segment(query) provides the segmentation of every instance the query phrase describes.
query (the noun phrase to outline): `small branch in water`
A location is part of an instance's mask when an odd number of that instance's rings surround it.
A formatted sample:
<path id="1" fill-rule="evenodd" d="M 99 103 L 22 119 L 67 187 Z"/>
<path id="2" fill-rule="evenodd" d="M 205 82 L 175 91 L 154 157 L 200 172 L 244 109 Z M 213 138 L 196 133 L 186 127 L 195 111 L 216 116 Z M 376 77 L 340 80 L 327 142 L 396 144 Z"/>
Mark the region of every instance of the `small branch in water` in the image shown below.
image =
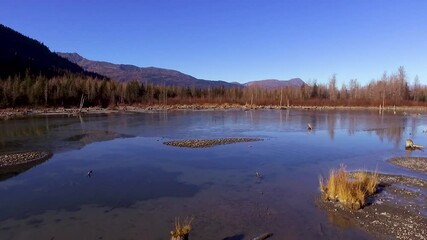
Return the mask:
<path id="1" fill-rule="evenodd" d="M 252 239 L 253 240 L 264 240 L 271 237 L 272 235 L 273 237 L 273 233 L 265 233 L 261 235 Z"/>

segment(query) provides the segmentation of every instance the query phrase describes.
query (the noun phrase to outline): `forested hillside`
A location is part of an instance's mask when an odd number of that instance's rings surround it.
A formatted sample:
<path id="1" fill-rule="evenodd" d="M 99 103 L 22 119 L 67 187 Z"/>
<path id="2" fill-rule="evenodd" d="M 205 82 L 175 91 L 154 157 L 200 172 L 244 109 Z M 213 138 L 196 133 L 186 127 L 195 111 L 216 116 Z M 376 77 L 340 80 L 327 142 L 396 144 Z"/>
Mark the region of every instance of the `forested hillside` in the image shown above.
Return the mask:
<path id="1" fill-rule="evenodd" d="M 29 75 L 33 76 L 42 75 L 47 77 L 51 77 L 66 74 L 66 73 L 81 74 L 87 76 L 99 78 L 104 78 L 103 76 L 83 70 L 82 68 L 66 59 L 59 56 L 55 53 L 51 52 L 45 45 L 35 40 L 25 36 L 17 32 L 12 29 L 0 24 L 0 78 Z"/>

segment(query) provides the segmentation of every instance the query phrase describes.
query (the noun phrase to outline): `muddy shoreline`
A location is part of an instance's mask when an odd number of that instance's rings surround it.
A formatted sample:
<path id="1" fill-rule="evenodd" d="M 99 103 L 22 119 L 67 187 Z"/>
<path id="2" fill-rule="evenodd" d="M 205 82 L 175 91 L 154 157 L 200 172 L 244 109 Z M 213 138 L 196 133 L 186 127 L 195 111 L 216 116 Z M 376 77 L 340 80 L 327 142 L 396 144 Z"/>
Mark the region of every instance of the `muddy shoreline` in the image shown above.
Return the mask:
<path id="1" fill-rule="evenodd" d="M 293 105 L 289 106 L 269 105 L 251 105 L 231 104 L 226 103 L 222 104 L 190 104 L 168 105 L 147 105 L 125 106 L 118 106 L 105 108 L 97 107 L 91 107 L 83 108 L 81 111 L 77 108 L 65 108 L 61 107 L 57 108 L 14 108 L 0 109 L 0 119 L 8 119 L 32 116 L 47 116 L 51 115 L 72 116 L 77 116 L 87 114 L 105 114 L 123 112 L 133 112 L 140 113 L 158 111 L 190 110 L 225 110 L 229 109 L 242 110 L 271 109 L 282 110 L 292 109 L 313 110 L 360 110 L 379 111 L 378 107 L 346 106 L 311 106 Z M 408 114 L 405 112 L 412 112 L 418 114 L 427 112 L 427 107 L 422 107 L 400 106 L 398 107 L 390 106 L 382 109 L 382 111 L 397 112 L 400 114 Z"/>
<path id="2" fill-rule="evenodd" d="M 368 205 L 359 210 L 354 210 L 347 208 L 336 202 L 325 202 L 320 197 L 315 201 L 319 207 L 325 210 L 333 221 L 339 225 L 343 222 L 350 222 L 358 226 L 377 237 L 383 239 L 426 239 L 427 235 L 427 180 L 405 176 L 382 174 L 378 174 L 380 182 L 377 194 L 368 198 Z"/>

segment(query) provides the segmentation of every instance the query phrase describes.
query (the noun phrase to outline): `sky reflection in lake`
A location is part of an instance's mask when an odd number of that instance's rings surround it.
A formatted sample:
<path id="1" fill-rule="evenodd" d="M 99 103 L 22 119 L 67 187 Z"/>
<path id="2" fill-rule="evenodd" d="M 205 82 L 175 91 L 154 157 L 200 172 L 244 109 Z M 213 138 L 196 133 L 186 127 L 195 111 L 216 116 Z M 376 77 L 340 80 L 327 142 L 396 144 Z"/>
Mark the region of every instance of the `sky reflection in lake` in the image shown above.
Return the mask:
<path id="1" fill-rule="evenodd" d="M 29 235 L 41 238 L 54 236 L 60 239 L 72 239 L 83 236 L 134 239 L 166 239 L 175 216 L 195 216 L 195 229 L 192 236 L 198 239 L 220 239 L 240 234 L 247 238 L 266 231 L 292 239 L 321 238 L 341 238 L 353 239 L 370 237 L 354 227 L 341 227 L 329 220 L 327 214 L 316 207 L 314 199 L 318 196 L 318 175 L 327 173 L 330 168 L 345 162 L 349 169 L 377 169 L 381 171 L 395 173 L 409 173 L 384 162 L 390 157 L 407 155 L 424 156 L 422 151 L 408 153 L 404 151 L 404 140 L 410 137 L 418 144 L 427 145 L 427 139 L 422 130 L 427 129 L 426 118 L 422 116 L 385 113 L 381 115 L 374 111 L 338 111 L 262 110 L 252 111 L 233 110 L 229 111 L 185 111 L 132 114 L 128 113 L 77 117 L 40 117 L 0 122 L 0 143 L 2 152 L 21 150 L 48 149 L 55 153 L 50 160 L 16 176 L 0 182 L 0 236 L 12 239 L 24 239 Z M 163 145 L 162 141 L 194 138 L 199 139 L 223 137 L 260 137 L 265 141 L 234 144 L 201 149 L 178 148 Z M 314 131 L 306 131 L 307 122 L 314 126 Z M 262 180 L 255 178 L 255 172 L 261 172 Z M 81 141 L 82 137 L 90 134 L 89 141 Z M 93 169 L 93 175 L 89 178 L 85 173 Z"/>

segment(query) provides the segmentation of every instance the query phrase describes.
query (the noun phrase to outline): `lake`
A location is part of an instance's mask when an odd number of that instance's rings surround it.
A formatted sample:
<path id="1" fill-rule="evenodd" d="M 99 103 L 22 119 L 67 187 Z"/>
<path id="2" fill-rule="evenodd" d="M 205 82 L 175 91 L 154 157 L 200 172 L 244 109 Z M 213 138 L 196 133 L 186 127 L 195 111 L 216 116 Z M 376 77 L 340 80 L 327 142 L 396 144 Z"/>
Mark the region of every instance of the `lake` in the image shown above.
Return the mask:
<path id="1" fill-rule="evenodd" d="M 421 151 L 409 153 L 404 150 L 404 142 L 408 137 L 418 144 L 426 145 L 427 117 L 415 114 L 389 113 L 380 114 L 376 111 L 319 111 L 293 110 L 250 110 L 175 111 L 165 112 L 86 115 L 80 117 L 46 116 L 0 121 L 0 153 L 28 150 L 50 150 L 55 154 L 49 160 L 15 176 L 4 177 L 0 183 L 0 239 L 168 239 L 176 218 L 194 217 L 190 239 L 250 239 L 266 232 L 274 233 L 273 239 L 368 239 L 374 238 L 350 223 L 317 207 L 316 200 L 320 195 L 318 178 L 343 163 L 351 170 L 361 169 L 400 174 L 417 174 L 386 163 L 387 158 L 401 156 L 427 156 Z M 208 139 L 226 137 L 260 137 L 264 141 L 240 143 L 195 149 L 166 146 L 162 142 L 183 139 Z M 307 122 L 314 126 L 314 131 L 307 131 Z M 261 179 L 255 176 L 256 171 L 262 175 Z M 86 175 L 89 170 L 93 171 L 91 176 Z"/>

